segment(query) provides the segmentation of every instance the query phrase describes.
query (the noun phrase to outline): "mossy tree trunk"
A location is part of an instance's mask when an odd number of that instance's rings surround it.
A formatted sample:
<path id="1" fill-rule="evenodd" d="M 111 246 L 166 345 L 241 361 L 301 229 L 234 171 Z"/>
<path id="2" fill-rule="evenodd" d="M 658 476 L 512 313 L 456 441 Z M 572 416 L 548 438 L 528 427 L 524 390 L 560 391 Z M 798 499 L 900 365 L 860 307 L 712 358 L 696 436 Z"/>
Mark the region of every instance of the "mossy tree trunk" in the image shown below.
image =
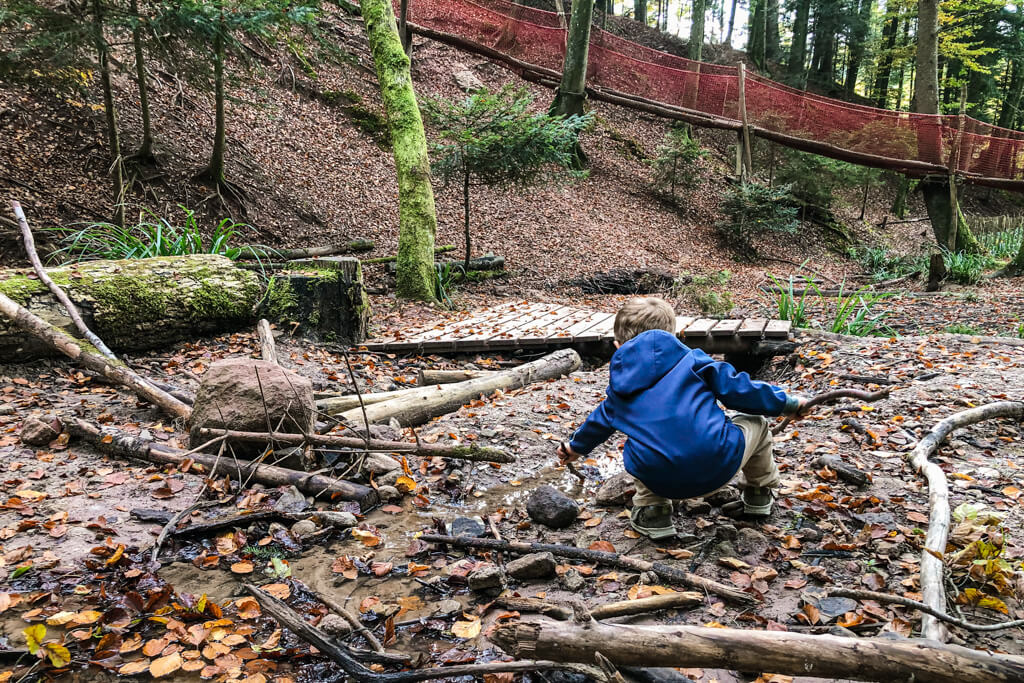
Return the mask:
<path id="1" fill-rule="evenodd" d="M 435 300 L 435 275 L 433 254 L 437 220 L 431 182 L 425 132 L 412 83 L 409 58 L 403 49 L 391 3 L 387 0 L 362 0 L 360 5 L 388 120 L 399 188 L 399 241 L 397 263 L 397 289 L 400 297 L 429 301 Z"/>
<path id="2" fill-rule="evenodd" d="M 645 24 L 647 23 L 647 0 L 634 0 L 634 19 Z"/>
<path id="3" fill-rule="evenodd" d="M 553 115 L 567 116 L 572 115 L 583 115 L 584 109 L 586 78 L 593 7 L 593 0 L 583 0 L 572 3 L 570 21 L 568 32 L 566 52 L 563 65 L 562 79 L 551 110 Z"/>
<path id="4" fill-rule="evenodd" d="M 1013 276 L 1024 275 L 1024 242 L 1023 240 L 1017 254 L 1013 261 L 1006 267 L 1006 274 Z"/>
<path id="5" fill-rule="evenodd" d="M 705 18 L 706 10 L 706 0 L 693 0 L 692 7 L 692 18 L 688 49 L 688 55 L 690 59 L 700 61 L 702 54 L 702 50 L 704 39 Z"/>
<path id="6" fill-rule="evenodd" d="M 107 130 L 107 137 L 110 159 L 110 173 L 112 180 L 114 203 L 114 221 L 123 228 L 125 224 L 125 191 L 123 163 L 117 119 L 112 87 L 109 59 L 109 47 L 104 35 L 104 23 L 103 6 L 101 0 L 92 0 L 93 16 L 93 34 L 95 47 L 97 54 Z"/>
<path id="7" fill-rule="evenodd" d="M 796 13 L 793 26 L 793 33 L 787 65 L 788 72 L 793 75 L 802 75 L 806 58 L 806 52 L 811 0 L 798 0 L 796 7 Z"/>
<path id="8" fill-rule="evenodd" d="M 225 167 L 226 132 L 225 111 L 224 65 L 225 59 L 223 8 L 223 3 L 219 2 L 221 17 L 214 39 L 213 49 L 214 63 L 215 123 L 214 143 L 209 164 L 201 175 L 216 185 L 223 185 L 226 179 Z"/>
<path id="9" fill-rule="evenodd" d="M 148 95 L 148 88 L 142 38 L 141 17 L 138 7 L 138 0 L 131 0 L 130 7 L 133 22 L 132 35 L 137 81 L 139 93 L 143 135 L 139 148 L 133 156 L 137 159 L 143 161 L 151 161 L 153 157 L 153 142 Z"/>

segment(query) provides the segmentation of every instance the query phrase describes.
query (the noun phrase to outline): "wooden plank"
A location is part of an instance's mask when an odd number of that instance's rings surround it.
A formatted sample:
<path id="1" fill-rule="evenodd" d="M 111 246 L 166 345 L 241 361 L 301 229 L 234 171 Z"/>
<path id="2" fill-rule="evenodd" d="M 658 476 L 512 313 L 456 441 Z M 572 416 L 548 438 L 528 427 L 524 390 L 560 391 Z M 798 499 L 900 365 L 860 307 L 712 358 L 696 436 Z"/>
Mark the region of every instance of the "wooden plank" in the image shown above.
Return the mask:
<path id="1" fill-rule="evenodd" d="M 682 336 L 684 330 L 696 320 L 696 318 L 688 316 L 677 316 L 676 321 L 675 327 L 677 336 Z"/>
<path id="2" fill-rule="evenodd" d="M 506 329 L 511 329 L 526 324 L 551 308 L 551 304 L 541 303 L 532 303 L 506 315 L 480 326 L 472 332 L 463 335 L 458 338 L 460 342 L 473 341 L 486 341 Z"/>
<path id="3" fill-rule="evenodd" d="M 762 318 L 749 318 L 744 320 L 736 334 L 741 337 L 761 337 L 764 329 L 768 322 L 768 319 Z"/>
<path id="4" fill-rule="evenodd" d="M 792 326 L 791 321 L 779 320 L 770 320 L 764 330 L 764 338 L 788 339 Z"/>
<path id="5" fill-rule="evenodd" d="M 564 319 L 572 317 L 579 310 L 571 307 L 563 307 L 544 316 L 523 327 L 513 331 L 513 335 L 520 346 L 530 346 L 543 345 L 552 333 L 552 326 Z"/>
<path id="6" fill-rule="evenodd" d="M 483 321 L 507 315 L 509 309 L 520 304 L 520 302 L 508 302 L 491 308 L 482 309 L 459 319 L 440 322 L 430 327 L 415 329 L 399 335 L 391 335 L 387 337 L 371 340 L 367 343 L 377 345 L 398 342 L 412 342 L 416 340 L 435 338 L 449 329 L 478 320 Z"/>
<path id="7" fill-rule="evenodd" d="M 614 328 L 615 314 L 609 314 L 607 318 L 597 324 L 588 331 L 588 336 L 593 336 L 596 340 L 611 339 L 614 337 Z"/>
<path id="8" fill-rule="evenodd" d="M 741 320 L 720 320 L 710 331 L 711 336 L 731 336 L 736 334 L 743 321 Z"/>
<path id="9" fill-rule="evenodd" d="M 555 320 L 570 313 L 572 309 L 554 304 L 543 303 L 537 305 L 527 314 L 498 327 L 491 336 L 487 338 L 487 341 L 517 337 L 519 332 L 526 329 L 535 327 L 540 320 L 551 320 L 551 314 L 558 314 Z"/>
<path id="10" fill-rule="evenodd" d="M 519 311 L 526 307 L 515 304 L 509 306 L 502 306 L 478 311 L 468 317 L 451 321 L 450 323 L 425 330 L 415 338 L 421 341 L 452 337 L 458 337 L 462 331 L 480 327 L 485 327 L 495 324 L 499 320 L 505 320 L 520 314 Z"/>
<path id="11" fill-rule="evenodd" d="M 695 337 L 700 337 L 707 336 L 709 331 L 720 321 L 712 319 L 701 318 L 690 324 L 683 332 L 684 338 Z"/>
<path id="12" fill-rule="evenodd" d="M 572 341 L 572 336 L 567 333 L 568 329 L 593 316 L 593 311 L 582 309 L 575 309 L 572 314 L 563 318 L 548 326 L 548 333 L 545 340 L 549 343 L 562 344 L 567 343 Z"/>
<path id="13" fill-rule="evenodd" d="M 573 325 L 565 330 L 565 334 L 570 337 L 575 342 L 586 342 L 598 340 L 601 335 L 595 335 L 591 331 L 610 317 L 614 319 L 615 313 L 592 312 L 588 317 Z"/>

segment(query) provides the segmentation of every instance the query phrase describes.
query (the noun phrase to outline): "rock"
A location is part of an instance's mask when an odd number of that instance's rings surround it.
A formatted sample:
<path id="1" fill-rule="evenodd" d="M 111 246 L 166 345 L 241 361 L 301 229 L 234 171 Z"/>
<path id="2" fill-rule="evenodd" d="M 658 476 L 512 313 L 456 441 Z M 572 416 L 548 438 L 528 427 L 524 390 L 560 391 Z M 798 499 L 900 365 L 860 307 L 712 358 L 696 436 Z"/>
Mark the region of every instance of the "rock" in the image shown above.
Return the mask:
<path id="1" fill-rule="evenodd" d="M 650 571 L 646 571 L 640 574 L 640 582 L 646 585 L 654 585 L 659 584 L 661 580 L 657 573 Z"/>
<path id="2" fill-rule="evenodd" d="M 390 457 L 382 453 L 369 453 L 364 462 L 364 469 L 376 476 L 382 475 L 390 472 L 403 469 L 401 463 Z"/>
<path id="3" fill-rule="evenodd" d="M 837 625 L 833 625 L 827 632 L 827 634 L 841 637 L 858 638 L 857 634 L 849 629 Z"/>
<path id="4" fill-rule="evenodd" d="M 477 517 L 458 517 L 451 523 L 451 535 L 454 536 L 480 537 L 486 535 L 486 527 L 483 521 Z"/>
<path id="5" fill-rule="evenodd" d="M 708 554 L 709 558 L 717 561 L 718 558 L 727 557 L 735 557 L 739 554 L 735 547 L 729 541 L 721 541 L 713 546 Z"/>
<path id="6" fill-rule="evenodd" d="M 293 524 L 290 531 L 293 537 L 300 540 L 317 532 L 318 528 L 317 524 L 311 520 L 301 520 Z"/>
<path id="7" fill-rule="evenodd" d="M 504 576 L 500 568 L 492 564 L 487 564 L 476 569 L 468 575 L 468 583 L 471 590 L 480 591 L 492 589 L 500 589 L 504 588 Z"/>
<path id="8" fill-rule="evenodd" d="M 385 502 L 392 502 L 401 500 L 403 496 L 399 490 L 393 486 L 387 485 L 378 485 L 377 492 L 380 499 Z"/>
<path id="9" fill-rule="evenodd" d="M 274 363 L 250 358 L 229 358 L 212 363 L 203 376 L 187 426 L 194 446 L 202 443 L 197 431 L 202 428 L 225 428 L 243 431 L 266 432 L 268 421 L 279 431 L 287 433 L 313 433 L 315 424 L 315 405 L 311 381 Z M 264 447 L 260 444 L 232 443 L 235 453 L 247 457 L 257 457 Z"/>
<path id="10" fill-rule="evenodd" d="M 559 577 L 559 581 L 564 589 L 571 592 L 577 592 L 583 589 L 586 585 L 584 578 L 574 569 L 570 569 Z"/>
<path id="11" fill-rule="evenodd" d="M 838 597 L 826 597 L 812 602 L 819 611 L 824 623 L 831 621 L 839 617 L 848 612 L 856 610 L 858 606 L 858 602 L 850 598 Z"/>
<path id="12" fill-rule="evenodd" d="M 699 543 L 702 540 L 696 535 L 688 533 L 678 533 L 675 538 L 677 544 L 681 546 L 687 546 Z"/>
<path id="13" fill-rule="evenodd" d="M 579 506 L 573 500 L 550 485 L 546 485 L 538 488 L 533 492 L 527 502 L 526 509 L 532 521 L 557 529 L 567 527 L 574 522 L 579 513 Z"/>
<path id="14" fill-rule="evenodd" d="M 453 73 L 453 79 L 460 88 L 468 92 L 484 89 L 485 85 L 471 70 L 465 68 Z"/>
<path id="15" fill-rule="evenodd" d="M 11 404 L 4 403 L 6 404 L 0 404 L 0 416 L 12 415 L 16 413 L 15 407 Z"/>
<path id="16" fill-rule="evenodd" d="M 353 513 L 342 511 L 323 511 L 316 514 L 315 518 L 321 525 L 342 529 L 352 528 L 358 524 L 358 520 Z"/>
<path id="17" fill-rule="evenodd" d="M 381 440 L 394 441 L 400 440 L 401 436 L 401 432 L 400 429 L 396 429 L 390 425 L 376 424 L 370 426 L 370 434 L 372 438 Z M 364 431 L 361 427 L 360 429 L 360 434 Z"/>
<path id="18" fill-rule="evenodd" d="M 279 532 L 283 532 L 287 533 L 287 528 L 282 524 L 278 522 L 271 522 L 268 528 L 268 535 L 273 536 Z"/>
<path id="19" fill-rule="evenodd" d="M 496 430 L 488 428 L 480 429 L 479 435 L 485 438 L 492 438 L 497 435 L 498 432 Z"/>
<path id="20" fill-rule="evenodd" d="M 612 476 L 607 479 L 597 492 L 595 500 L 599 506 L 624 505 L 630 502 L 636 490 L 635 481 L 632 476 L 626 472 L 622 472 Z"/>
<path id="21" fill-rule="evenodd" d="M 716 537 L 723 540 L 735 540 L 738 535 L 738 531 L 735 526 L 728 524 L 718 524 L 715 529 Z"/>
<path id="22" fill-rule="evenodd" d="M 808 542 L 815 542 L 819 541 L 823 538 L 823 534 L 821 530 L 815 527 L 803 527 L 797 531 L 796 535 L 802 540 Z"/>
<path id="23" fill-rule="evenodd" d="M 390 487 L 394 488 L 397 481 L 403 474 L 402 469 L 387 472 L 375 478 L 375 481 L 378 485 L 378 487 Z"/>
<path id="24" fill-rule="evenodd" d="M 509 575 L 516 579 L 523 580 L 547 578 L 555 573 L 556 562 L 552 553 L 544 552 L 525 555 L 514 560 L 506 565 L 506 569 Z"/>
<path id="25" fill-rule="evenodd" d="M 725 504 L 733 501 L 739 498 L 738 490 L 735 487 L 727 486 L 707 495 L 703 498 L 714 507 L 720 507 Z"/>
<path id="26" fill-rule="evenodd" d="M 687 515 L 694 516 L 706 514 L 712 510 L 712 504 L 703 499 L 689 499 L 682 501 L 682 503 Z"/>
<path id="27" fill-rule="evenodd" d="M 741 554 L 759 558 L 769 546 L 769 542 L 766 536 L 758 530 L 751 528 L 744 528 L 739 530 L 734 541 L 734 544 Z"/>
<path id="28" fill-rule="evenodd" d="M 435 609 L 433 613 L 434 616 L 443 617 L 449 616 L 461 612 L 463 608 L 459 601 L 451 599 L 447 599 L 440 602 Z"/>
<path id="29" fill-rule="evenodd" d="M 47 445 L 59 436 L 59 430 L 52 424 L 36 418 L 31 417 L 24 419 L 19 436 L 24 445 L 40 447 Z M 53 420 L 59 426 L 59 421 Z"/>
<path id="30" fill-rule="evenodd" d="M 318 624 L 318 628 L 327 633 L 328 635 L 338 637 L 348 635 L 351 631 L 351 627 L 347 620 L 336 614 L 331 613 L 324 616 Z"/>
<path id="31" fill-rule="evenodd" d="M 274 505 L 272 510 L 280 512 L 300 512 L 307 509 L 307 502 L 305 497 L 295 486 L 288 486 L 284 492 Z"/>

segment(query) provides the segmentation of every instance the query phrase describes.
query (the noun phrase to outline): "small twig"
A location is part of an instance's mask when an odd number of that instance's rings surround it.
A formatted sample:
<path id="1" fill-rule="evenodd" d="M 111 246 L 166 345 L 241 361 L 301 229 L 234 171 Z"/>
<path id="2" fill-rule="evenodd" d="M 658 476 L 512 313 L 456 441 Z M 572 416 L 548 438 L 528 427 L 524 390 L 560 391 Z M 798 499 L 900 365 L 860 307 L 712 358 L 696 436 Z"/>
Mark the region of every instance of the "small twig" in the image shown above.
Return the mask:
<path id="1" fill-rule="evenodd" d="M 180 511 L 173 516 L 161 530 L 154 544 L 151 554 L 151 562 L 157 562 L 161 547 L 167 536 L 186 515 L 201 507 L 208 507 L 216 503 L 213 501 L 209 501 L 205 504 L 200 502 L 203 495 L 208 488 L 209 479 L 207 478 L 197 494 L 193 503 L 188 507 Z M 216 472 L 217 465 L 224 450 L 225 446 L 221 438 L 221 444 L 215 465 L 211 470 L 211 473 Z M 209 442 L 188 453 L 195 453 L 213 442 Z"/>
<path id="2" fill-rule="evenodd" d="M 366 443 L 366 450 L 370 451 L 370 432 L 368 419 L 366 409 L 358 383 L 354 374 L 349 354 L 346 349 L 343 354 L 351 381 L 357 396 L 362 414 L 364 425 L 364 431 L 363 435 Z"/>
<path id="3" fill-rule="evenodd" d="M 336 613 L 344 618 L 350 625 L 355 633 L 361 634 L 374 651 L 379 652 L 384 652 L 385 650 L 382 644 L 370 630 L 360 622 L 360 620 L 349 610 L 343 605 L 332 598 L 309 588 L 309 590 L 317 599 Z"/>
<path id="4" fill-rule="evenodd" d="M 833 402 L 841 398 L 854 398 L 866 402 L 873 402 L 888 397 L 890 390 L 886 389 L 875 392 L 869 392 L 851 389 L 840 389 L 821 393 L 810 398 L 801 411 L 801 415 L 819 405 Z M 771 429 L 772 434 L 779 434 L 796 418 L 797 414 L 786 415 L 784 420 Z"/>
<path id="5" fill-rule="evenodd" d="M 900 596 L 879 592 L 863 590 L 836 588 L 828 591 L 829 596 L 844 597 L 859 600 L 872 600 L 882 603 L 899 604 L 926 613 L 940 620 L 970 631 L 993 631 L 1024 626 L 1024 619 L 1020 619 L 992 624 L 975 624 L 937 610 L 922 602 Z"/>

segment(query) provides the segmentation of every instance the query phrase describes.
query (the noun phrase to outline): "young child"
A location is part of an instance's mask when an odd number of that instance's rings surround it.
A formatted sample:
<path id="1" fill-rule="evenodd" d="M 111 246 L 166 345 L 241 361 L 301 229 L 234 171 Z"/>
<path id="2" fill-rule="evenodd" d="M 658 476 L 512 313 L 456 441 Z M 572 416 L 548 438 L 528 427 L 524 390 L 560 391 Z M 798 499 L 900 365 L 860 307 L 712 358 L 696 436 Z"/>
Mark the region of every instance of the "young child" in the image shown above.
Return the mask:
<path id="1" fill-rule="evenodd" d="M 802 412 L 805 401 L 786 394 L 782 389 L 753 379 L 724 362 L 717 362 L 701 350 L 687 348 L 675 335 L 675 312 L 666 301 L 656 298 L 633 298 L 616 315 L 614 326 L 616 351 L 610 362 L 610 381 L 606 398 L 557 452 L 564 464 L 591 452 L 617 429 L 628 436 L 623 452 L 625 470 L 637 480 L 630 523 L 633 529 L 655 540 L 675 535 L 670 499 L 702 497 L 723 487 L 740 471 L 741 504 L 733 507 L 750 516 L 766 517 L 772 512 L 773 488 L 779 484 L 779 473 L 772 455 L 772 435 L 765 417 Z M 742 413 L 730 420 L 717 403 Z"/>

